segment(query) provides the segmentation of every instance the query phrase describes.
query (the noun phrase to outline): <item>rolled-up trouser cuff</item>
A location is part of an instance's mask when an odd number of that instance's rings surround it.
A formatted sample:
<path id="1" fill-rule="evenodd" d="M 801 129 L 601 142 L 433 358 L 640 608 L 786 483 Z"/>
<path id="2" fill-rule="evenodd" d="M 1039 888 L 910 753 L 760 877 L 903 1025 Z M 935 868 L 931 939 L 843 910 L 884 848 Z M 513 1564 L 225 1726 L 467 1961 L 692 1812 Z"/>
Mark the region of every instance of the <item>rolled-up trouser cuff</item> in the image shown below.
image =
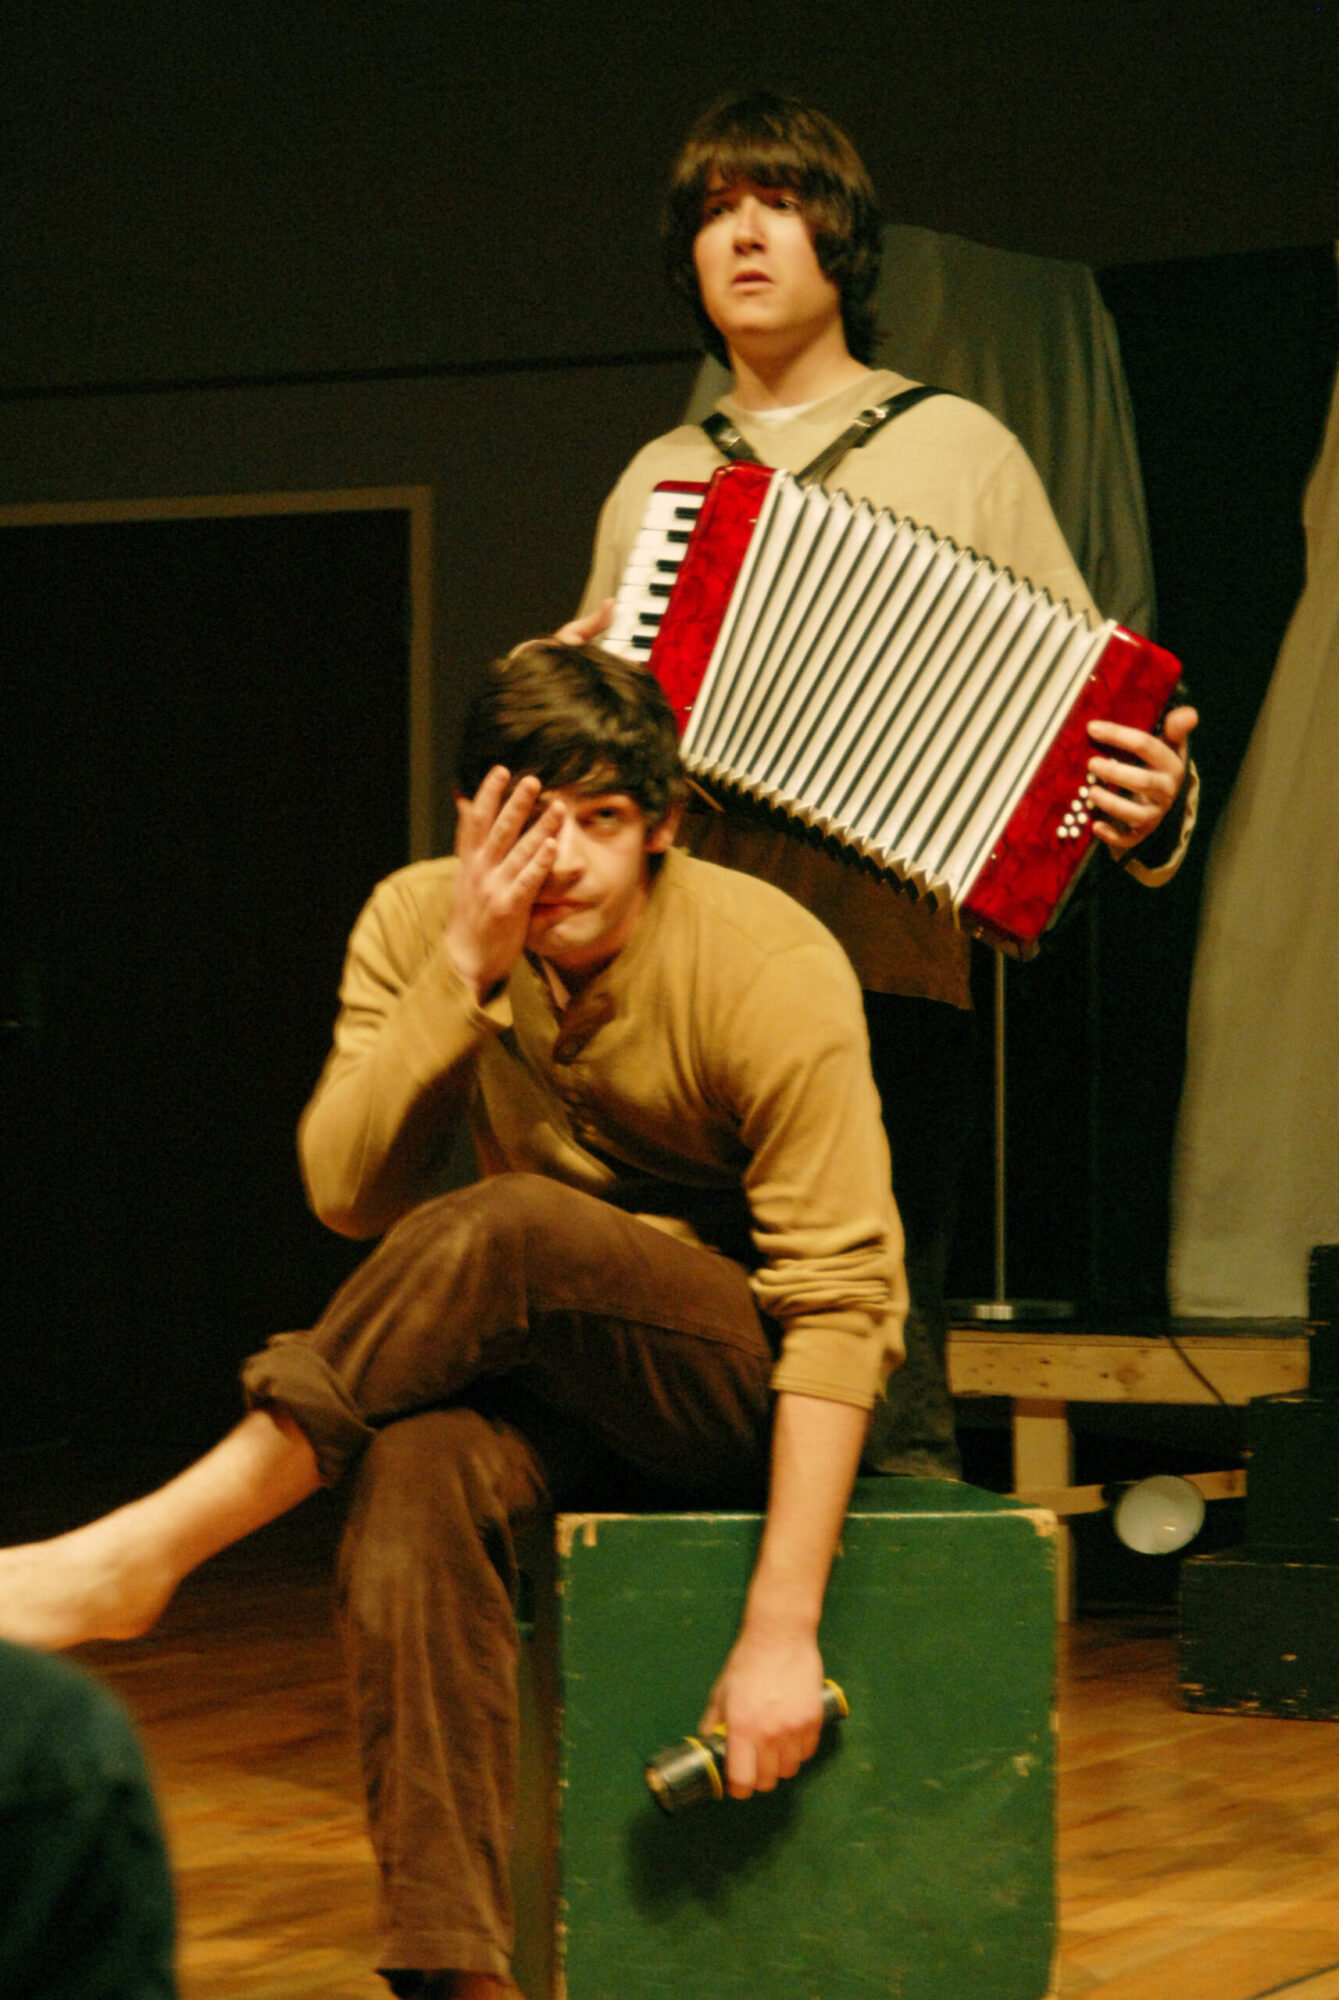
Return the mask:
<path id="1" fill-rule="evenodd" d="M 333 1486 L 377 1434 L 365 1421 L 340 1380 L 302 1334 L 287 1333 L 274 1336 L 265 1349 L 249 1358 L 242 1368 L 242 1384 L 248 1408 L 280 1408 L 297 1424 L 315 1451 L 321 1483 Z"/>
<path id="2" fill-rule="evenodd" d="M 468 1932 L 440 1930 L 424 1933 L 397 1929 L 385 1940 L 379 1956 L 379 1968 L 383 1975 L 396 1968 L 409 1967 L 428 1973 L 465 1972 L 489 1974 L 506 1982 L 512 1970 L 509 1957 L 486 1939 Z"/>

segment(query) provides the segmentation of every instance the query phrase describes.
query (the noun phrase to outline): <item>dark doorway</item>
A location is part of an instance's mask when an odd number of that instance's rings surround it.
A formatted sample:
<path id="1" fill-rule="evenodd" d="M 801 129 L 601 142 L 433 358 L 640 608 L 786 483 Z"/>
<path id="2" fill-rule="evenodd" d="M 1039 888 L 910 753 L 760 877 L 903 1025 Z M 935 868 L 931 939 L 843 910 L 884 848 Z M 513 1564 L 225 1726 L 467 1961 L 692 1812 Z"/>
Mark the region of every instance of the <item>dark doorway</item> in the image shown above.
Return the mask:
<path id="1" fill-rule="evenodd" d="M 409 515 L 392 509 L 9 527 L 0 536 L 0 672 L 4 721 L 0 776 L 0 1097 L 6 1250 L 0 1270 L 0 1443 L 11 1446 L 66 1436 L 192 1446 L 237 1412 L 236 1362 L 270 1331 L 305 1324 L 360 1252 L 330 1236 L 306 1212 L 294 1157 L 294 1125 L 325 1054 L 347 928 L 374 880 L 407 858 Z"/>

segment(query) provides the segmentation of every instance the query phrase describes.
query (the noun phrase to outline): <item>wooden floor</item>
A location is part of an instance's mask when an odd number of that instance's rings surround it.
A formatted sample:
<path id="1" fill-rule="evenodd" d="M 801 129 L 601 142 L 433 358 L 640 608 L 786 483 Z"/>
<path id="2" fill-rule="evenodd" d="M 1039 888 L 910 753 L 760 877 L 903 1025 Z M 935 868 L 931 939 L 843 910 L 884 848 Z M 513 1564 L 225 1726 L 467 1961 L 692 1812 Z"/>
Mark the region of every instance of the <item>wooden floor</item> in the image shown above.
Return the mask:
<path id="1" fill-rule="evenodd" d="M 1156 1612 L 1078 1623 L 1065 1638 L 1061 1680 L 1060 1888 L 1062 1931 L 1057 1993 L 1072 2000 L 1339 2000 L 1339 1725 L 1190 1715 L 1177 1702 L 1172 1618 Z M 374 1949 L 371 1875 L 327 1597 L 328 1527 L 278 1530 L 220 1560 L 186 1587 L 156 1635 L 131 1645 L 87 1647 L 81 1657 L 118 1687 L 143 1728 L 169 1827 L 179 1883 L 183 2000 L 384 2000 L 386 1988 L 369 1970 Z"/>

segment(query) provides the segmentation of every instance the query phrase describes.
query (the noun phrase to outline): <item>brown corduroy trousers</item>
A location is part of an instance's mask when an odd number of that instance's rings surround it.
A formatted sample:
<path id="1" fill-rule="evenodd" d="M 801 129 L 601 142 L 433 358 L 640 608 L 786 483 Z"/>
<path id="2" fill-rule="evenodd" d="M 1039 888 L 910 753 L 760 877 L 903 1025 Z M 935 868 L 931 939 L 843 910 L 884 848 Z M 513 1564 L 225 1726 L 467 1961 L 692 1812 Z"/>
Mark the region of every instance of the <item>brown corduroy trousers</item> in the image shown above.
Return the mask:
<path id="1" fill-rule="evenodd" d="M 243 1369 L 249 1401 L 286 1409 L 311 1439 L 327 1481 L 356 1466 L 356 1483 L 341 1555 L 340 1598 L 372 1837 L 382 1879 L 382 1966 L 506 1973 L 512 1942 L 509 1854 L 516 1767 L 515 1529 L 555 1506 L 627 1505 L 618 1475 L 693 1504 L 758 1505 L 765 1494 L 773 1352 L 741 1267 L 542 1176 L 501 1175 L 426 1204 L 405 1217 L 342 1288 L 310 1334 L 278 1336 Z"/>

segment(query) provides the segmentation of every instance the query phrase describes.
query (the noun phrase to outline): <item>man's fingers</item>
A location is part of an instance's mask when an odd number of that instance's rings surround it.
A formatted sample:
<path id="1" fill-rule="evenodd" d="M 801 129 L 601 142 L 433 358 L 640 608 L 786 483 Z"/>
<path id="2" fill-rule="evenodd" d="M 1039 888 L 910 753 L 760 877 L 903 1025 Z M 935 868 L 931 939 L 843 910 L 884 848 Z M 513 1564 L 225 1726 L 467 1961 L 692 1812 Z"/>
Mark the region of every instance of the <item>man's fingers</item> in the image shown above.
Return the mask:
<path id="1" fill-rule="evenodd" d="M 484 777 L 473 802 L 477 813 L 481 816 L 485 816 L 490 820 L 495 817 L 506 795 L 511 773 L 502 764 L 491 768 Z"/>
<path id="2" fill-rule="evenodd" d="M 1118 754 L 1091 754 L 1088 761 L 1089 776 L 1110 788 L 1115 788 L 1136 798 L 1145 797 L 1169 801 L 1181 784 L 1182 766 L 1175 752 L 1165 745 L 1157 742 L 1144 754 L 1135 753 L 1128 759 Z"/>
<path id="3" fill-rule="evenodd" d="M 1090 721 L 1087 732 L 1094 741 L 1117 752 L 1121 750 L 1128 751 L 1136 758 L 1142 757 L 1146 746 L 1159 740 L 1142 730 L 1106 719 Z"/>
<path id="4" fill-rule="evenodd" d="M 784 1780 L 792 1778 L 797 1774 L 809 1753 L 803 1748 L 799 1736 L 789 1738 L 778 1747 L 776 1763 L 778 1778 Z"/>
<path id="5" fill-rule="evenodd" d="M 552 803 L 531 821 L 541 788 L 537 778 L 523 778 L 497 811 L 495 818 L 471 849 L 478 867 L 484 870 L 493 893 L 510 908 L 522 897 L 530 900 L 552 866 L 556 853 L 555 837 L 561 822 L 561 810 Z M 476 824 L 487 808 L 476 800 Z"/>
<path id="6" fill-rule="evenodd" d="M 1186 755 L 1185 743 L 1199 720 L 1196 711 L 1187 705 L 1168 712 L 1160 734 L 1155 735 L 1106 720 L 1090 723 L 1088 732 L 1094 742 L 1108 751 L 1108 761 L 1122 761 L 1122 753 L 1128 753 L 1131 765 L 1166 774 L 1179 784 L 1184 771 Z"/>
<path id="7" fill-rule="evenodd" d="M 1183 750 L 1188 738 L 1199 723 L 1198 713 L 1192 706 L 1185 705 L 1169 711 L 1164 720 L 1162 732 L 1164 739 L 1179 751 Z"/>
<path id="8" fill-rule="evenodd" d="M 1132 780 L 1128 783 L 1120 772 L 1103 770 L 1093 773 L 1097 780 L 1092 789 L 1089 802 L 1094 809 L 1114 815 L 1131 824 L 1143 818 L 1148 810 L 1162 811 L 1174 795 L 1161 786 L 1153 786 Z"/>
<path id="9" fill-rule="evenodd" d="M 1185 766 L 1181 740 L 1167 740 L 1107 720 L 1090 725 L 1090 736 L 1109 753 L 1091 755 L 1088 774 L 1096 781 L 1090 800 L 1093 809 L 1115 823 L 1115 838 L 1143 837 L 1159 823 L 1174 802 L 1183 781 Z M 1193 710 L 1172 711 L 1178 733 L 1188 734 Z M 1102 834 L 1108 845 L 1113 844 L 1111 833 Z M 1102 832 L 1100 820 L 1094 830 Z"/>
<path id="10" fill-rule="evenodd" d="M 507 887 L 512 907 L 531 903 L 552 869 L 557 853 L 557 843 L 552 832 L 537 826 L 525 837 L 525 841 L 512 851 L 508 864 L 510 871 Z M 537 842 L 531 850 L 531 841 Z"/>
<path id="11" fill-rule="evenodd" d="M 495 766 L 486 774 L 473 799 L 458 795 L 456 801 L 457 827 L 455 850 L 458 857 L 465 859 L 477 852 L 483 844 L 495 822 L 510 780 L 510 773 L 503 766 Z"/>
<path id="12" fill-rule="evenodd" d="M 560 812 L 551 808 L 492 860 L 493 877 L 500 892 L 511 906 L 522 900 L 530 902 L 552 868 L 557 854 L 556 836 L 561 820 Z"/>
<path id="13" fill-rule="evenodd" d="M 605 630 L 611 621 L 614 607 L 614 598 L 605 599 L 595 611 L 568 621 L 552 635 L 556 641 L 565 645 L 578 646 L 588 643 Z"/>
<path id="14" fill-rule="evenodd" d="M 733 1797 L 748 1797 L 752 1791 L 772 1791 L 779 1782 L 793 1778 L 818 1747 L 821 1731 L 821 1722 L 775 1735 L 752 1736 L 739 1729 L 727 1736 L 726 1784 Z M 715 1726 L 710 1709 L 700 1728 L 703 1732 Z"/>
<path id="15" fill-rule="evenodd" d="M 511 851 L 526 828 L 532 814 L 541 789 L 539 780 L 531 775 L 520 779 L 507 796 L 499 796 L 494 803 L 493 817 L 487 832 L 485 843 L 490 860 L 499 860 Z M 482 789 L 478 799 L 481 806 L 483 796 Z M 486 786 L 495 774 L 490 773 Z"/>
<path id="16" fill-rule="evenodd" d="M 735 1733 L 727 1737 L 726 1783 L 730 1796 L 742 1799 L 751 1796 L 755 1790 L 769 1790 L 774 1788 L 776 1780 L 774 1770 L 768 1781 L 753 1741 L 743 1734 Z"/>

